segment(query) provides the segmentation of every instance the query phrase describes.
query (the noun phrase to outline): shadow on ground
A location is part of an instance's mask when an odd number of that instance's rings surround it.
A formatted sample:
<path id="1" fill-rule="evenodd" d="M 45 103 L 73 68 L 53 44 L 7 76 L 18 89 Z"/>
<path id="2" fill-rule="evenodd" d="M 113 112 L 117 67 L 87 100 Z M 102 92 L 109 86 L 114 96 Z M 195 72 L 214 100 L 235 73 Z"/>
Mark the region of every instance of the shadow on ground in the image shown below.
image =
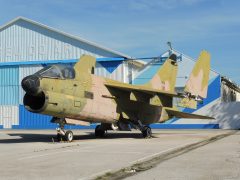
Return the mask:
<path id="1" fill-rule="evenodd" d="M 36 134 L 18 133 L 8 133 L 9 136 L 12 136 L 5 139 L 0 139 L 0 143 L 23 143 L 42 142 L 50 143 L 53 142 L 57 142 L 56 135 L 52 134 Z M 75 134 L 74 137 L 74 142 L 77 142 L 83 140 L 103 139 L 107 140 L 110 139 L 119 139 L 126 138 L 141 139 L 143 138 L 141 133 L 134 132 L 124 133 L 119 132 L 117 133 L 108 133 L 102 138 L 96 138 L 93 132 L 87 132 L 84 134 L 80 134 L 82 135 Z M 156 138 L 153 133 L 153 137 L 151 138 Z"/>

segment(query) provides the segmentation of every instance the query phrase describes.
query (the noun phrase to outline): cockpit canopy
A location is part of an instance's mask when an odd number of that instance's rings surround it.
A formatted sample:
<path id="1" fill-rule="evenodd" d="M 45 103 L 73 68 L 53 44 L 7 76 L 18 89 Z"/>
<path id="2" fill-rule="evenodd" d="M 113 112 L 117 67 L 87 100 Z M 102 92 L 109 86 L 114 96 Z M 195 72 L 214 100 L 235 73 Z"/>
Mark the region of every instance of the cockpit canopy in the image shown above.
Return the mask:
<path id="1" fill-rule="evenodd" d="M 66 79 L 74 79 L 75 77 L 75 71 L 73 67 L 72 66 L 64 65 L 51 65 L 53 66 L 48 66 L 35 73 L 35 74 L 40 76 L 43 77 L 49 78 Z"/>

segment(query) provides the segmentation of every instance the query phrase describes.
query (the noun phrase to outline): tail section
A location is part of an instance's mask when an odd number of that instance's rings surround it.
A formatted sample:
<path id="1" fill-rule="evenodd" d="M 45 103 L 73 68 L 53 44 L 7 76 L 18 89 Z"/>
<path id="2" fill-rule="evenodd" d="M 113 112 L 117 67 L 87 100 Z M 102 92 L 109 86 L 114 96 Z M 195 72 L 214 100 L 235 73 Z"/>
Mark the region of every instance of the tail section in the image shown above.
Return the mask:
<path id="1" fill-rule="evenodd" d="M 157 72 L 149 82 L 143 85 L 145 87 L 161 90 L 168 92 L 175 92 L 175 88 L 177 72 L 177 67 L 178 69 L 176 58 L 177 60 L 177 56 L 174 54 L 172 54 L 164 63 L 159 69 Z"/>
<path id="2" fill-rule="evenodd" d="M 207 96 L 208 85 L 210 69 L 210 54 L 206 51 L 202 51 L 194 67 L 186 84 L 184 91 L 190 93 L 195 96 L 197 97 L 199 96 L 202 98 L 206 98 Z"/>
<path id="3" fill-rule="evenodd" d="M 206 51 L 202 51 L 193 69 L 185 86 L 184 90 L 184 94 L 185 98 L 183 98 L 179 105 L 183 107 L 186 107 L 196 109 L 198 100 L 199 101 L 200 101 L 204 100 L 202 99 L 207 97 L 208 83 L 209 79 L 210 67 L 210 54 Z"/>

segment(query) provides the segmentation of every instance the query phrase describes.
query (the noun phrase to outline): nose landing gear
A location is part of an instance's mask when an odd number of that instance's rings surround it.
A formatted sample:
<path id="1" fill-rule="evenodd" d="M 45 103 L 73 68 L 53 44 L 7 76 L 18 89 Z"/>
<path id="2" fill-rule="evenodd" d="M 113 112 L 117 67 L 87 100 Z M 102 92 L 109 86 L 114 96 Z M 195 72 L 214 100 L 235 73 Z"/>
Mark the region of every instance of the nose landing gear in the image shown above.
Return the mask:
<path id="1" fill-rule="evenodd" d="M 58 125 L 60 126 L 56 129 L 57 131 L 57 140 L 61 142 L 62 141 L 72 142 L 74 137 L 73 132 L 70 130 L 65 131 L 64 128 L 64 127 L 66 123 L 65 119 L 63 118 L 58 118 L 54 117 L 51 121 L 52 122 L 60 124 Z"/>
<path id="2" fill-rule="evenodd" d="M 66 131 L 66 132 L 63 130 L 59 128 L 57 128 L 57 140 L 61 142 L 62 141 L 72 142 L 73 140 L 73 136 L 74 138 L 73 132 L 70 130 Z"/>

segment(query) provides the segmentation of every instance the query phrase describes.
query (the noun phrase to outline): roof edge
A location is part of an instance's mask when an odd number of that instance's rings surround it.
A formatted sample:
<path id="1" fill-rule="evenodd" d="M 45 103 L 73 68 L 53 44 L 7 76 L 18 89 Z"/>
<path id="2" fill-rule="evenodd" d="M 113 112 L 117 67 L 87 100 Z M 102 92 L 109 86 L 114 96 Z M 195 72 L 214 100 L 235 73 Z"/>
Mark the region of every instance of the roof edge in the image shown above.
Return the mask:
<path id="1" fill-rule="evenodd" d="M 121 57 L 132 58 L 132 57 L 125 54 L 111 49 L 100 45 L 94 42 L 89 41 L 83 38 L 73 35 L 70 34 L 54 28 L 48 26 L 33 20 L 27 18 L 25 17 L 19 16 L 15 18 L 2 26 L 0 26 L 0 30 L 7 27 L 20 20 L 26 21 L 27 22 L 47 29 L 63 35 L 76 40 L 81 41 L 85 43 L 98 48 L 103 50 L 108 51 L 114 54 L 121 56 Z"/>

